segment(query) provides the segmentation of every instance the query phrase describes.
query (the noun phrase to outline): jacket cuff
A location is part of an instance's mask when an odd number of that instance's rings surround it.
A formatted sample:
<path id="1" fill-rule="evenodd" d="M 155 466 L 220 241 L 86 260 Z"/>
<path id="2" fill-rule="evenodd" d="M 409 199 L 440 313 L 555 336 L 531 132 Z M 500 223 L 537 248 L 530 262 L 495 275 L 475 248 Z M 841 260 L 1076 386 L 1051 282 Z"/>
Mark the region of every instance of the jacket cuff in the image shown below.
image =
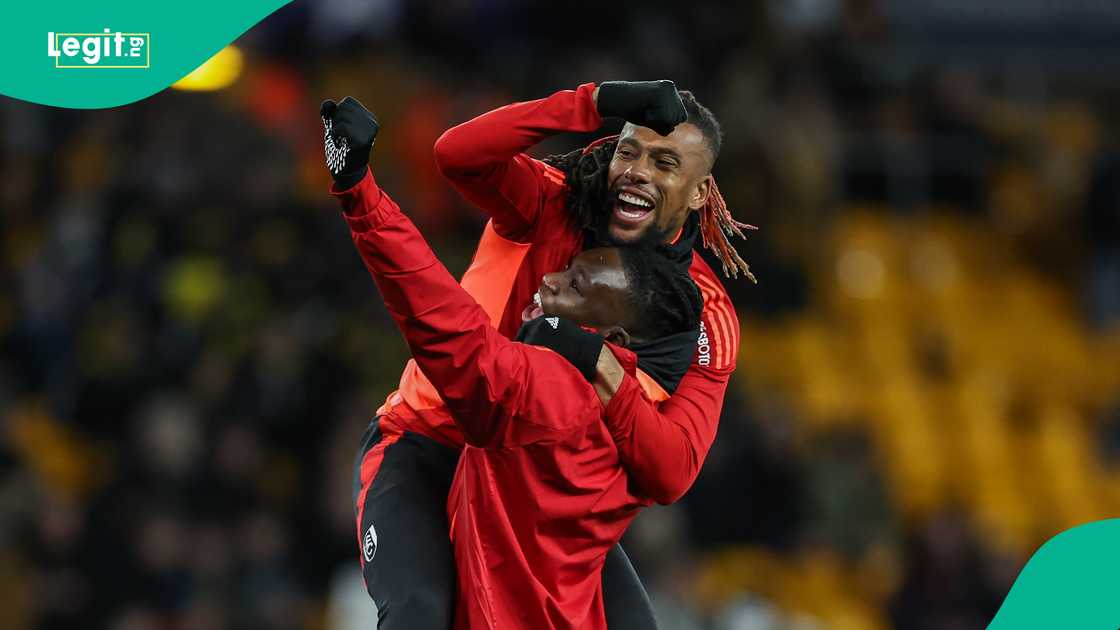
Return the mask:
<path id="1" fill-rule="evenodd" d="M 601 127 L 603 122 L 594 99 L 594 93 L 597 86 L 595 83 L 591 82 L 580 85 L 576 90 L 578 96 L 584 108 L 584 114 L 586 117 L 585 123 L 594 130 Z"/>
<path id="2" fill-rule="evenodd" d="M 604 410 L 604 421 L 613 440 L 617 443 L 629 435 L 632 430 L 633 418 L 626 413 L 626 409 L 632 405 L 636 397 L 640 398 L 642 394 L 640 385 L 632 374 L 628 373 L 624 376 L 617 390 Z"/>
<path id="3" fill-rule="evenodd" d="M 332 180 L 332 182 L 329 188 L 329 193 L 334 196 L 341 198 L 348 195 L 355 194 L 362 185 L 367 175 L 372 179 L 372 172 L 368 164 L 362 178 L 355 184 L 348 188 L 341 188 L 337 182 Z"/>
<path id="4" fill-rule="evenodd" d="M 628 349 L 605 341 L 604 345 L 608 348 L 618 361 L 626 374 L 636 377 L 637 363 L 637 354 Z"/>
<path id="5" fill-rule="evenodd" d="M 350 188 L 340 189 L 336 183 L 332 183 L 329 190 L 330 194 L 339 200 L 342 210 L 343 217 L 353 232 L 360 233 L 370 231 L 385 221 L 381 209 L 384 193 L 377 183 L 371 171 L 367 165 L 365 174 L 359 182 Z"/>

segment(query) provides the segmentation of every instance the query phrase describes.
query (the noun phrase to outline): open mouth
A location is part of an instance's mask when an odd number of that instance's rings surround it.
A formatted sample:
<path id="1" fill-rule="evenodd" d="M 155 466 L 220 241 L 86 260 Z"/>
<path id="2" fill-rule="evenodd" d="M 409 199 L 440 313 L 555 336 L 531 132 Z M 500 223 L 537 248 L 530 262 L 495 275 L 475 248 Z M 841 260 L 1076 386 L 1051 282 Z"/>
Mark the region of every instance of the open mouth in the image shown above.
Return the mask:
<path id="1" fill-rule="evenodd" d="M 639 224 L 650 216 L 654 208 L 653 200 L 630 191 L 625 190 L 618 193 L 614 209 L 614 216 L 617 222 L 631 226 Z"/>
<path id="2" fill-rule="evenodd" d="M 540 292 L 539 291 L 534 294 L 532 302 L 523 310 L 522 317 L 523 323 L 537 318 L 544 314 L 541 304 Z"/>

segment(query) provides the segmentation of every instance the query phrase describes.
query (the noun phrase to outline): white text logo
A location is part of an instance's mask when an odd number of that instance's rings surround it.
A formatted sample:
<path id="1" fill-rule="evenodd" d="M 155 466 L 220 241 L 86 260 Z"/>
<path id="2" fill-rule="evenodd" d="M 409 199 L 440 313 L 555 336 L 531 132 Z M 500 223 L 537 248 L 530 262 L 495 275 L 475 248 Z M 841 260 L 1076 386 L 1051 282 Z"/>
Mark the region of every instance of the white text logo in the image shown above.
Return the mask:
<path id="1" fill-rule="evenodd" d="M 48 32 L 48 43 L 47 54 L 54 60 L 56 68 L 150 68 L 150 33 L 132 33 L 112 32 L 106 27 L 102 33 L 62 33 Z"/>
<path id="2" fill-rule="evenodd" d="M 708 337 L 704 323 L 701 320 L 700 327 L 700 331 L 698 339 L 698 356 L 697 363 L 702 366 L 709 366 L 711 361 L 709 336 Z"/>

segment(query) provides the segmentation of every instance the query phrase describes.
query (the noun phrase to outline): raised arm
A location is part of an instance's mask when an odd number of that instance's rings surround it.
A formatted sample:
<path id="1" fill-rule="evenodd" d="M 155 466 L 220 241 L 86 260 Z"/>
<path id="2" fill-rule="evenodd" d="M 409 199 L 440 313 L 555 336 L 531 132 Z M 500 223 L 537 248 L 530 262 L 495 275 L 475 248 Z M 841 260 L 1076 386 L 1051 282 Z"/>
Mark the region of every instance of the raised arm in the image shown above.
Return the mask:
<path id="1" fill-rule="evenodd" d="M 543 99 L 516 103 L 493 110 L 450 129 L 437 140 L 434 148 L 437 165 L 443 174 L 466 199 L 490 215 L 498 234 L 513 241 L 529 242 L 541 217 L 544 199 L 565 191 L 564 174 L 524 153 L 549 136 L 562 132 L 591 132 L 601 127 L 603 117 L 618 117 L 656 130 L 664 135 L 686 119 L 684 107 L 671 81 L 657 81 L 610 81 L 600 84 L 586 83 L 573 90 L 563 90 Z"/>
<path id="2" fill-rule="evenodd" d="M 555 439 L 570 429 L 572 420 L 587 417 L 587 410 L 600 404 L 579 372 L 555 353 L 505 339 L 491 325 L 485 312 L 452 277 L 411 222 L 387 194 L 380 190 L 370 173 L 353 189 L 331 192 L 339 198 L 356 248 L 374 279 L 393 318 L 403 334 L 418 365 L 437 389 L 469 444 L 482 447 L 503 447 Z M 566 396 L 555 396 L 557 388 L 568 391 L 573 387 L 581 388 Z"/>
<path id="3" fill-rule="evenodd" d="M 587 83 L 574 90 L 563 90 L 543 99 L 511 104 L 488 112 L 448 130 L 437 141 L 434 148 L 436 162 L 440 170 L 462 196 L 492 217 L 496 231 L 505 238 L 526 243 L 539 217 L 543 199 L 563 188 L 563 176 L 555 169 L 523 153 L 551 135 L 562 132 L 591 132 L 603 124 L 594 100 L 595 84 Z"/>
<path id="4" fill-rule="evenodd" d="M 380 290 L 389 311 L 407 341 L 416 362 L 441 395 L 468 443 L 478 446 L 500 447 L 554 439 L 599 405 L 591 387 L 574 367 L 553 352 L 509 341 L 492 327 L 484 309 L 455 281 L 396 203 L 378 187 L 365 163 L 379 127 L 372 115 L 357 101 L 348 97 L 338 104 L 328 101 L 322 106 L 327 162 L 335 181 L 331 192 L 339 199 L 357 249 Z M 558 389 L 568 395 L 555 396 Z"/>

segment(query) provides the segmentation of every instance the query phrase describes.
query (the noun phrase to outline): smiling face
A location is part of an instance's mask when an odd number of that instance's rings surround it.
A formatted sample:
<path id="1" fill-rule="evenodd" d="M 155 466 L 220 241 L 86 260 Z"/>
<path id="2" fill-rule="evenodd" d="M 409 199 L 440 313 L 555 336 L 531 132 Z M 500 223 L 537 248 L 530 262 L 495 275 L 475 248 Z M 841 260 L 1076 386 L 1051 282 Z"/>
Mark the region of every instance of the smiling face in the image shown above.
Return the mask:
<path id="1" fill-rule="evenodd" d="M 559 316 L 585 326 L 603 330 L 615 325 L 628 329 L 631 325 L 632 307 L 629 300 L 631 285 L 618 250 L 614 248 L 598 248 L 582 252 L 574 258 L 567 269 L 544 275 L 539 291 L 540 306 L 527 308 L 524 318 L 529 319 L 542 315 Z"/>
<path id="2" fill-rule="evenodd" d="M 710 191 L 711 177 L 710 172 L 713 156 L 700 129 L 691 123 L 681 123 L 669 136 L 662 136 L 651 129 L 627 123 L 622 130 L 608 173 L 609 201 L 613 204 L 608 224 L 608 235 L 617 243 L 635 243 L 655 231 L 663 240 L 673 238 L 684 224 L 689 212 L 703 207 Z"/>

